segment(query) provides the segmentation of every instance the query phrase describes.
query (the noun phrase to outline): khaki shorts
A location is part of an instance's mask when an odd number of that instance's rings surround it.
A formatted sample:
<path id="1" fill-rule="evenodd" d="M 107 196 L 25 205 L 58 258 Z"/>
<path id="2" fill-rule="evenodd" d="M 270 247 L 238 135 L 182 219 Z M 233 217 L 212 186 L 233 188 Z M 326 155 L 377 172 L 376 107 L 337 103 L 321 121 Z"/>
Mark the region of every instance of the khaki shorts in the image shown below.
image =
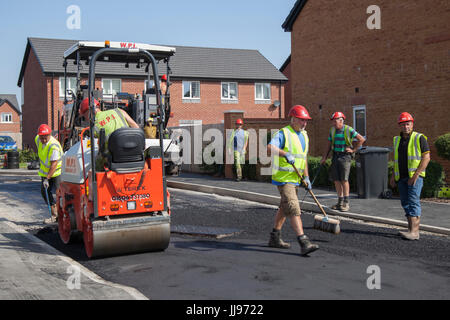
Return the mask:
<path id="1" fill-rule="evenodd" d="M 283 214 L 287 217 L 296 216 L 300 216 L 301 212 L 298 197 L 297 198 L 298 190 L 298 186 L 291 184 L 287 183 L 287 184 L 281 186 L 277 186 L 281 197 L 280 206 L 279 206 L 282 210 Z"/>

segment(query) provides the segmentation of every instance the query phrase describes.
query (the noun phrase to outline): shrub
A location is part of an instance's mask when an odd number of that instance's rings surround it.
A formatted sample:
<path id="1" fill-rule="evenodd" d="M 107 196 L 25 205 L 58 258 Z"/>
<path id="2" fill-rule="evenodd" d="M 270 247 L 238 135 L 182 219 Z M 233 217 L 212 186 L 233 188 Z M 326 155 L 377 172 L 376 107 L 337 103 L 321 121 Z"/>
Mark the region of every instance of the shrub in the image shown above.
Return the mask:
<path id="1" fill-rule="evenodd" d="M 436 197 L 439 191 L 444 184 L 444 180 L 445 176 L 442 166 L 438 162 L 431 160 L 427 167 L 426 172 L 426 176 L 424 180 L 423 190 L 422 188 L 421 196 L 426 198 L 431 197 Z"/>
<path id="2" fill-rule="evenodd" d="M 28 150 L 18 150 L 19 154 L 19 162 L 23 163 L 24 162 L 30 162 L 34 160 L 38 160 L 38 154 L 36 153 L 31 149 L 26 149 Z"/>
<path id="3" fill-rule="evenodd" d="M 437 138 L 437 139 L 434 143 L 437 150 L 437 154 L 441 157 L 445 159 L 450 160 L 450 132 L 449 132 Z"/>

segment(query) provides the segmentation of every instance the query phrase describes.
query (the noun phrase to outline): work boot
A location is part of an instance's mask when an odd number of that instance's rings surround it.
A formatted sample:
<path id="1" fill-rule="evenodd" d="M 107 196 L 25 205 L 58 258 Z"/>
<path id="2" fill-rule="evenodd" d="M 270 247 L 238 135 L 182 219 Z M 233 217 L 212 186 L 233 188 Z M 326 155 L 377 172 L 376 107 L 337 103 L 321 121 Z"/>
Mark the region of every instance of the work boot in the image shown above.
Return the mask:
<path id="1" fill-rule="evenodd" d="M 285 242 L 281 239 L 281 231 L 274 231 L 270 233 L 270 239 L 268 245 L 270 247 L 285 249 L 289 249 L 290 248 L 290 244 Z"/>
<path id="2" fill-rule="evenodd" d="M 301 255 L 306 256 L 306 255 L 315 251 L 319 249 L 319 246 L 315 244 L 312 244 L 309 239 L 306 235 L 303 235 L 298 237 L 298 241 L 301 247 Z"/>
<path id="3" fill-rule="evenodd" d="M 344 201 L 341 206 L 339 210 L 343 212 L 345 212 L 349 211 L 349 203 Z"/>
<path id="4" fill-rule="evenodd" d="M 332 206 L 331 209 L 336 210 L 341 210 L 342 202 L 343 204 L 343 199 L 339 198 L 338 201 L 338 203 Z"/>
<path id="5" fill-rule="evenodd" d="M 419 230 L 420 222 L 420 217 L 408 217 L 411 222 L 411 228 L 409 232 L 403 233 L 402 234 L 403 239 L 408 240 L 419 240 L 420 236 Z"/>
<path id="6" fill-rule="evenodd" d="M 56 204 L 55 204 L 51 206 L 52 218 L 53 221 L 56 222 L 58 221 L 58 214 Z"/>
<path id="7" fill-rule="evenodd" d="M 412 223 L 411 221 L 411 217 L 407 216 L 408 226 L 408 230 L 406 231 L 399 231 L 399 235 L 402 237 L 406 236 L 404 235 L 411 232 Z"/>

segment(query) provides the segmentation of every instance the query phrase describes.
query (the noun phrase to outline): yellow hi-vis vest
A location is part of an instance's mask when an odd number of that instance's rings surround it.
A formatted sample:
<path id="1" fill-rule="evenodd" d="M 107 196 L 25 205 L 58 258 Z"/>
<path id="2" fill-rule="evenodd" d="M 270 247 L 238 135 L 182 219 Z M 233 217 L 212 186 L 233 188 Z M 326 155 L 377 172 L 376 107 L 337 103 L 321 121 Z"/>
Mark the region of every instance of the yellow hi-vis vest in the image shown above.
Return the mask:
<path id="1" fill-rule="evenodd" d="M 227 148 L 231 150 L 234 148 L 234 140 L 236 133 L 237 130 L 233 129 L 229 141 L 228 139 L 228 143 Z M 244 129 L 244 143 L 243 145 L 245 146 L 248 140 L 249 135 L 248 131 L 245 131 Z"/>
<path id="2" fill-rule="evenodd" d="M 297 134 L 293 128 L 289 125 L 279 130 L 284 134 L 285 140 L 285 144 L 283 151 L 291 153 L 295 159 L 295 165 L 301 175 L 303 175 L 306 165 L 308 149 L 309 149 L 309 140 L 306 130 L 301 131 L 305 140 L 305 150 L 302 149 L 302 146 Z M 272 180 L 279 182 L 286 183 L 290 182 L 293 183 L 300 183 L 300 179 L 292 166 L 286 161 L 285 157 L 281 157 L 275 154 L 274 156 L 272 167 Z"/>
<path id="3" fill-rule="evenodd" d="M 345 141 L 347 146 L 352 147 L 352 140 L 351 135 L 350 133 L 352 128 L 350 126 L 346 125 L 345 124 L 343 128 Z M 336 130 L 336 129 L 333 125 L 330 130 L 330 134 L 332 139 L 331 143 L 332 149 L 333 151 L 334 145 Z"/>
<path id="4" fill-rule="evenodd" d="M 408 145 L 407 154 L 407 160 L 409 177 L 412 178 L 415 172 L 418 168 L 422 158 L 422 152 L 420 148 L 420 137 L 423 135 L 427 140 L 427 137 L 420 133 L 412 132 L 410 138 Z M 398 159 L 398 150 L 400 142 L 401 136 L 395 136 L 393 140 L 394 148 L 394 171 L 395 179 L 397 182 L 400 178 L 400 175 Z M 425 170 L 420 175 L 421 177 L 425 177 Z"/>
<path id="5" fill-rule="evenodd" d="M 61 170 L 63 150 L 58 140 L 51 136 L 48 142 L 44 147 L 42 143 L 39 138 L 39 134 L 35 138 L 35 142 L 38 150 L 38 154 L 40 162 L 40 168 L 38 172 L 39 176 L 46 178 L 50 169 L 51 164 L 50 161 L 50 157 L 54 150 L 58 151 L 60 155 L 58 162 L 57 160 L 57 165 L 56 169 L 51 178 L 57 177 L 57 176 L 61 175 Z"/>
<path id="6" fill-rule="evenodd" d="M 129 127 L 129 126 L 120 109 L 114 109 L 98 112 L 95 116 L 95 128 L 96 134 L 99 134 L 100 129 L 105 129 L 105 136 L 107 141 L 109 137 L 115 130 L 124 127 Z"/>

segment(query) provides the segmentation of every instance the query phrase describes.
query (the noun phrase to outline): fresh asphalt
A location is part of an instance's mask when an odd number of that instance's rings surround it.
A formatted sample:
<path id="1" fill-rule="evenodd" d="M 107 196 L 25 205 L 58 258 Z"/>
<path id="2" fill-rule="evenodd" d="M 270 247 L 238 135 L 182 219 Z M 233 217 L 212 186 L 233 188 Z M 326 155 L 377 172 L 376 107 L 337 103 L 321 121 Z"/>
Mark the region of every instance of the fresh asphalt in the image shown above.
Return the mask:
<path id="1" fill-rule="evenodd" d="M 341 221 L 342 234 L 334 235 L 312 229 L 313 215 L 304 212 L 302 217 L 306 233 L 312 241 L 320 245 L 320 250 L 307 257 L 299 256 L 299 246 L 287 222 L 283 229 L 283 239 L 293 244 L 290 250 L 280 250 L 267 247 L 268 237 L 277 207 L 238 199 L 172 189 L 172 226 L 188 225 L 239 230 L 238 234 L 221 239 L 173 234 L 169 248 L 163 252 L 149 253 L 89 260 L 85 256 L 82 244 L 63 245 L 54 231 L 40 232 L 38 237 L 51 244 L 58 250 L 109 282 L 136 289 L 149 299 L 320 299 L 450 299 L 450 242 L 448 236 L 422 233 L 420 241 L 411 242 L 403 240 L 397 235 L 398 229 L 391 227 L 379 227 L 345 220 Z M 11 209 L 7 214 L 14 215 L 15 223 L 35 234 L 43 227 L 40 223 L 47 210 L 39 195 L 39 182 L 35 179 L 1 177 L 0 195 L 8 198 Z"/>

